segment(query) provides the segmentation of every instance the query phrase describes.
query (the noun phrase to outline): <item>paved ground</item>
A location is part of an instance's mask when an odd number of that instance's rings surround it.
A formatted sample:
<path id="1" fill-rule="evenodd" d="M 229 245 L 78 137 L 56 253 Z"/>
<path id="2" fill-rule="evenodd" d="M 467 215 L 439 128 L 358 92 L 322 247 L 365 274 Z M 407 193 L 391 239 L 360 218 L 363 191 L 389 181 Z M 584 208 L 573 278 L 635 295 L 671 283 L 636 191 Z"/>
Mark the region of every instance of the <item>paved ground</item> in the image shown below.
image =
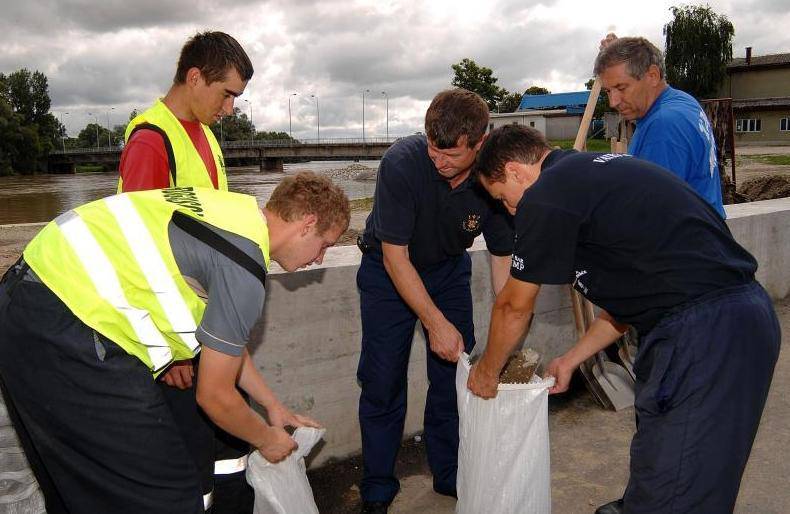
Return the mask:
<path id="1" fill-rule="evenodd" d="M 550 398 L 549 418 L 551 445 L 552 502 L 554 514 L 592 514 L 597 506 L 620 496 L 627 482 L 628 470 L 628 446 L 633 433 L 633 409 L 616 412 L 604 411 L 596 405 L 583 386 L 578 386 L 569 394 Z M 740 514 L 784 514 L 790 512 L 790 489 L 787 485 L 790 473 L 790 352 L 784 347 L 779 359 L 767 405 L 751 457 L 745 473 L 735 513 Z M 402 489 L 389 511 L 394 514 L 419 513 L 441 514 L 454 512 L 455 500 L 433 493 L 421 443 L 409 442 L 404 447 L 398 470 Z M 361 473 L 359 459 L 352 459 L 310 473 L 317 501 L 322 513 L 342 514 L 359 512 L 359 496 L 356 484 Z M 790 297 L 776 304 L 784 335 L 790 333 Z"/>

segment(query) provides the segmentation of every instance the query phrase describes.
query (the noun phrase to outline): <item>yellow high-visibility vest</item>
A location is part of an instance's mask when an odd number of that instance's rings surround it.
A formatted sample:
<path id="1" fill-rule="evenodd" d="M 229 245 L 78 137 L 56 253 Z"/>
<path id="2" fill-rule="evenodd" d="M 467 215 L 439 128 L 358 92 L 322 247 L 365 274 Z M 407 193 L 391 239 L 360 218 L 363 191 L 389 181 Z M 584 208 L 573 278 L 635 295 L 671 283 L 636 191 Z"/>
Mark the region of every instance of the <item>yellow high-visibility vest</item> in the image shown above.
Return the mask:
<path id="1" fill-rule="evenodd" d="M 188 186 L 210 188 L 214 188 L 208 169 L 182 124 L 161 100 L 157 100 L 154 105 L 131 120 L 126 129 L 125 138 L 126 144 L 135 130 L 143 128 L 153 130 L 162 135 L 168 156 L 170 171 L 170 187 L 183 187 Z M 207 125 L 200 124 L 209 143 L 216 167 L 219 190 L 228 191 L 226 171 L 221 148 L 214 135 Z M 117 191 L 123 193 L 122 180 L 120 176 Z"/>
<path id="2" fill-rule="evenodd" d="M 203 316 L 205 304 L 186 282 L 178 268 L 169 242 L 168 227 L 171 220 L 179 227 L 196 227 L 211 234 L 200 238 L 217 248 L 216 238 L 236 250 L 234 246 L 196 220 L 248 239 L 260 248 L 267 268 L 269 263 L 269 240 L 267 224 L 253 196 L 202 188 L 180 187 L 120 194 L 88 203 L 65 213 L 48 224 L 24 249 L 24 259 L 45 285 L 51 289 L 81 321 L 137 357 L 156 375 L 173 361 L 192 358 L 200 349 L 194 333 Z M 263 281 L 266 270 L 245 254 L 234 258 Z"/>

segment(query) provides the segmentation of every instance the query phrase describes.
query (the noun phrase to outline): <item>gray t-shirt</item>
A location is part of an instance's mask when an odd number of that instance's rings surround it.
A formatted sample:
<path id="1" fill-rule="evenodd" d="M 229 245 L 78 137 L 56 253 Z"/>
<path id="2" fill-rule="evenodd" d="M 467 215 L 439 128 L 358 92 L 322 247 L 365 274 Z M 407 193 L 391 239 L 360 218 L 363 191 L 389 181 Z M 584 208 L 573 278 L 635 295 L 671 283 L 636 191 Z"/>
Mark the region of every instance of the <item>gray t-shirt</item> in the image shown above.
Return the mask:
<path id="1" fill-rule="evenodd" d="M 196 337 L 200 343 L 214 350 L 233 356 L 239 356 L 249 340 L 251 330 L 262 314 L 265 295 L 264 285 L 247 270 L 213 248 L 180 229 L 172 221 L 168 228 L 171 247 L 177 264 L 183 276 L 196 292 L 206 300 L 207 304 L 203 317 L 196 331 Z M 265 269 L 265 261 L 260 248 L 249 240 L 240 236 L 206 224 L 212 230 L 247 254 Z"/>

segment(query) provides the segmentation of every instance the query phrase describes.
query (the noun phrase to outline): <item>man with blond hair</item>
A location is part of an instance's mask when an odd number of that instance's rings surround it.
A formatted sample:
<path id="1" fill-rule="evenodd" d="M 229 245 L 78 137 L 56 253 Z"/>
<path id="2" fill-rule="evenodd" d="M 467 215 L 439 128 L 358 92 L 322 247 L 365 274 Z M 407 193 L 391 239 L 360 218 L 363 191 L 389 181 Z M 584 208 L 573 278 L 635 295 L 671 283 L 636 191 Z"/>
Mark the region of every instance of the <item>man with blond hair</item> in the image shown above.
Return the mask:
<path id="1" fill-rule="evenodd" d="M 282 460 L 297 447 L 284 428 L 288 426 L 317 426 L 315 421 L 292 412 L 276 398 L 252 361 L 247 348 L 253 327 L 263 314 L 267 269 L 272 259 L 288 272 L 319 262 L 348 226 L 350 214 L 348 198 L 331 180 L 308 172 L 283 179 L 264 208 L 259 208 L 255 197 L 204 188 L 182 187 L 120 194 L 83 205 L 56 217 L 28 245 L 18 263 L 10 268 L 0 283 L 0 380 L 8 410 L 45 498 L 47 512 L 199 514 L 209 507 L 210 499 L 203 495 L 201 471 L 190 444 L 212 445 L 211 435 L 195 442 L 193 434 L 185 434 L 155 378 L 174 361 L 202 354 L 197 379 L 197 403 L 218 427 L 256 447 L 270 463 Z M 238 392 L 237 385 L 266 410 L 268 422 L 255 412 Z"/>

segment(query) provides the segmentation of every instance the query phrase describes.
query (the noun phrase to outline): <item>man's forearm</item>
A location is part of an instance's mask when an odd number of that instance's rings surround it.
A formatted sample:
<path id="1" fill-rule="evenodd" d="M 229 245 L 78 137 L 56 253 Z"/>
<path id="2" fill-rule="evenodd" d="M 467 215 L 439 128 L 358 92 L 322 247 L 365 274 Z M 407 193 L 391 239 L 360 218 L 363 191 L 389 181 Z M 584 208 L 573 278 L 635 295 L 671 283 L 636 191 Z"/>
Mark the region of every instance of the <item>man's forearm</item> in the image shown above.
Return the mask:
<path id="1" fill-rule="evenodd" d="M 408 254 L 408 248 L 404 246 L 391 245 L 383 243 L 383 250 L 384 266 L 396 289 L 405 302 L 415 313 L 423 325 L 430 331 L 432 326 L 440 320 L 444 320 L 444 316 L 432 300 L 425 287 L 419 275 L 410 260 Z"/>
<path id="2" fill-rule="evenodd" d="M 506 302 L 497 302 L 492 310 L 487 347 L 478 365 L 485 374 L 492 376 L 498 376 L 510 356 L 520 342 L 527 328 L 532 312 L 531 306 L 528 310 L 515 310 Z"/>
<path id="3" fill-rule="evenodd" d="M 571 349 L 564 355 L 574 367 L 580 364 L 608 346 L 622 335 L 623 331 L 619 330 L 625 326 L 615 323 L 607 313 L 602 312 L 593 322 L 587 331 Z"/>
<path id="4" fill-rule="evenodd" d="M 265 440 L 267 431 L 271 428 L 260 415 L 253 411 L 240 394 L 234 389 L 228 392 L 214 392 L 206 393 L 199 389 L 198 401 L 201 407 L 207 414 L 213 422 L 227 432 L 251 444 L 257 448 L 261 446 Z"/>
<path id="5" fill-rule="evenodd" d="M 252 399 L 265 408 L 270 408 L 271 406 L 280 403 L 273 391 L 269 388 L 260 372 L 255 366 L 246 348 L 245 349 L 242 358 L 242 365 L 239 375 L 238 384 L 240 388 L 250 395 Z"/>

